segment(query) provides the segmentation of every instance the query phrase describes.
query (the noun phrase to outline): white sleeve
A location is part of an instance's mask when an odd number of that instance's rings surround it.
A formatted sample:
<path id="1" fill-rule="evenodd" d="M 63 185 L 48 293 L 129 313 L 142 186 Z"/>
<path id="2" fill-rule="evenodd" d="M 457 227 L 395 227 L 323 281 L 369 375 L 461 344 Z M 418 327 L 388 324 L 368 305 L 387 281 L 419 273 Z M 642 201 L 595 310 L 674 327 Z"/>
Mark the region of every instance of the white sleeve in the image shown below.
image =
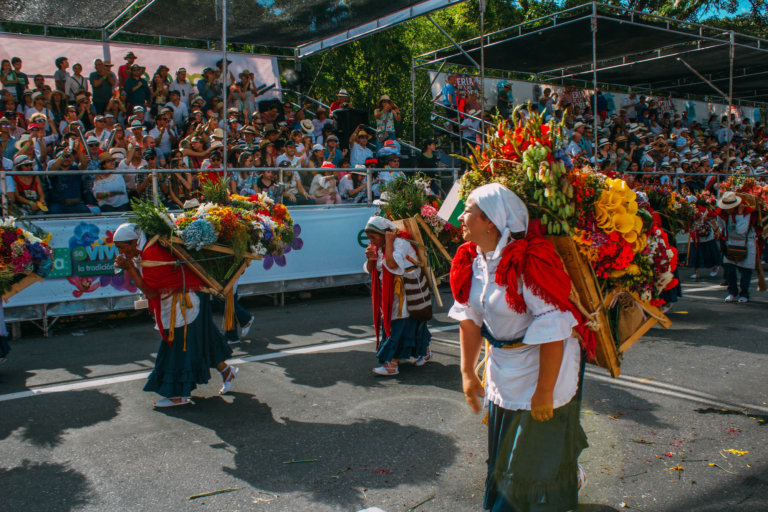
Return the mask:
<path id="1" fill-rule="evenodd" d="M 414 261 L 417 261 L 417 255 L 409 242 L 401 238 L 395 238 L 393 245 L 393 254 L 392 256 L 397 266 L 394 268 L 390 268 L 386 263 L 386 259 L 384 259 L 382 264 L 393 274 L 398 275 L 402 275 L 407 267 L 413 266 L 415 264 L 408 260 L 409 255 Z"/>
<path id="2" fill-rule="evenodd" d="M 579 323 L 569 311 L 562 311 L 534 294 L 527 286 L 523 285 L 523 298 L 529 311 L 533 317 L 532 323 L 528 326 L 523 340 L 524 344 L 540 344 L 563 340 L 572 336 L 572 329 Z"/>
<path id="3" fill-rule="evenodd" d="M 462 304 L 456 301 L 448 312 L 448 317 L 460 322 L 468 319 L 473 321 L 478 327 L 482 326 L 483 319 L 481 314 L 475 310 L 468 304 Z"/>

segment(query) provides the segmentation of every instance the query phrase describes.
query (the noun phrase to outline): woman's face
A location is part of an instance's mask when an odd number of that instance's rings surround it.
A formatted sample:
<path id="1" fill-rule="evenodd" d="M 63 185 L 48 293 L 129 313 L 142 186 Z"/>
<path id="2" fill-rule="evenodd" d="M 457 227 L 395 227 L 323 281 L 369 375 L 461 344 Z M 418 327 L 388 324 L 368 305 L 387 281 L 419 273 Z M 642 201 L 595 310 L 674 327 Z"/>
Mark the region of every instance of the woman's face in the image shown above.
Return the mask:
<path id="1" fill-rule="evenodd" d="M 2 67 L 2 71 L 9 71 L 11 70 L 11 66 L 10 61 L 4 60 L 1 65 Z"/>
<path id="2" fill-rule="evenodd" d="M 134 240 L 129 242 L 115 242 L 115 246 L 116 246 L 120 254 L 128 258 L 136 258 L 139 254 L 137 248 L 137 242 L 138 241 Z"/>
<path id="3" fill-rule="evenodd" d="M 377 247 L 384 247 L 385 241 L 385 236 L 379 233 L 371 232 L 366 231 L 366 234 L 370 242 Z"/>
<path id="4" fill-rule="evenodd" d="M 464 211 L 458 219 L 462 224 L 462 233 L 464 240 L 478 243 L 478 241 L 484 240 L 492 230 L 493 226 L 492 222 L 486 217 L 472 199 L 468 199 Z"/>
<path id="5" fill-rule="evenodd" d="M 253 163 L 253 157 L 251 156 L 247 156 L 249 157 L 246 157 L 244 162 L 243 167 L 248 168 L 252 167 Z"/>

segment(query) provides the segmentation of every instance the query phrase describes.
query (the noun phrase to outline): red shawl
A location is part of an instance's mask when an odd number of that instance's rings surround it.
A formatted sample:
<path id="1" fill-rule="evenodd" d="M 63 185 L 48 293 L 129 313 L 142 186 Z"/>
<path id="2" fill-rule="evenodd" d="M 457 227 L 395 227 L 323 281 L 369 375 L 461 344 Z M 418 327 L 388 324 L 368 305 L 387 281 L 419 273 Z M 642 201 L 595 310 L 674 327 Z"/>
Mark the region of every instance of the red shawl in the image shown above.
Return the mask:
<path id="1" fill-rule="evenodd" d="M 204 284 L 198 276 L 181 264 L 172 265 L 167 263 L 166 265 L 148 266 L 142 266 L 142 278 L 147 286 L 156 292 L 154 297 L 148 300 L 148 306 L 150 311 L 154 316 L 163 340 L 170 345 L 173 345 L 165 333 L 165 329 L 162 323 L 161 306 L 161 295 L 172 293 L 193 291 L 204 288 Z M 150 244 L 141 251 L 142 262 L 175 262 L 179 263 L 169 250 L 157 244 Z"/>
<path id="2" fill-rule="evenodd" d="M 394 301 L 394 275 L 387 269 L 386 265 L 382 265 L 382 277 L 380 280 L 376 265 L 376 260 L 369 262 L 368 267 L 369 273 L 371 277 L 371 288 L 373 311 L 373 321 L 376 334 L 377 344 L 377 350 L 380 342 L 380 336 L 379 325 L 383 327 L 385 337 L 389 337 L 391 333 L 391 314 Z M 405 231 L 400 231 L 396 237 L 412 241 L 412 237 Z M 386 246 L 382 248 L 382 256 L 386 259 Z"/>
<path id="3" fill-rule="evenodd" d="M 506 300 L 511 310 L 520 313 L 525 313 L 527 309 L 523 296 L 519 293 L 517 284 L 519 279 L 537 296 L 563 311 L 570 311 L 579 323 L 575 329 L 582 339 L 582 343 L 590 358 L 594 357 L 596 340 L 593 332 L 586 327 L 587 320 L 577 307 L 570 301 L 571 279 L 552 243 L 541 235 L 538 225 L 531 221 L 527 238 L 514 241 L 504 248 L 501 260 L 495 274 L 495 283 L 506 289 Z M 467 242 L 460 246 L 453 260 L 450 273 L 450 282 L 453 295 L 457 302 L 464 304 L 469 302 L 472 274 L 472 265 L 477 253 L 476 243 Z"/>

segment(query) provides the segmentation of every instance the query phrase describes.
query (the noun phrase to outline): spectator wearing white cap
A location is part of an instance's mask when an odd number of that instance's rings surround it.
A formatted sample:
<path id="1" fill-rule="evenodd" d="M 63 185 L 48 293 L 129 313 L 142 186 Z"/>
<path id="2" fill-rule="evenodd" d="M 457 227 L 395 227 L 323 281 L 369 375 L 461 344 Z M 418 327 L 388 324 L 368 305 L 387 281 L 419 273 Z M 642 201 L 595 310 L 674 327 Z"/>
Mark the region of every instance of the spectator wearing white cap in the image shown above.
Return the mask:
<path id="1" fill-rule="evenodd" d="M 346 149 L 342 150 L 338 148 L 339 140 L 336 135 L 330 135 L 325 139 L 324 158 L 327 161 L 331 161 L 336 167 L 340 166 L 342 160 L 349 150 Z"/>
<path id="2" fill-rule="evenodd" d="M 187 70 L 183 66 L 177 69 L 175 78 L 171 83 L 170 90 L 174 90 L 179 91 L 180 101 L 188 106 L 189 106 L 192 99 L 197 93 L 195 86 L 187 79 Z"/>

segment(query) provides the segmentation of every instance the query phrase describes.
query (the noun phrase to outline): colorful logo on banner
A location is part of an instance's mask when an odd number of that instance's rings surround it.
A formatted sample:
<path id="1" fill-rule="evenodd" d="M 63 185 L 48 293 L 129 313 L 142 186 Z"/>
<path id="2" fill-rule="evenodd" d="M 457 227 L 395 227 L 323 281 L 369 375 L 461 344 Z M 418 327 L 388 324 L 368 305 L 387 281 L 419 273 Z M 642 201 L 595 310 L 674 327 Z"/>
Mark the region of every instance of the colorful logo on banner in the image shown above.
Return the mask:
<path id="1" fill-rule="evenodd" d="M 69 261 L 71 270 L 71 274 L 67 279 L 75 288 L 72 295 L 78 298 L 85 294 L 93 292 L 102 287 L 111 286 L 118 290 L 123 290 L 135 293 L 138 289 L 125 273 L 115 274 L 114 261 L 118 251 L 112 240 L 112 231 L 106 231 L 106 235 L 100 238 L 100 228 L 93 224 L 82 222 L 74 228 L 73 233 L 68 242 Z"/>

